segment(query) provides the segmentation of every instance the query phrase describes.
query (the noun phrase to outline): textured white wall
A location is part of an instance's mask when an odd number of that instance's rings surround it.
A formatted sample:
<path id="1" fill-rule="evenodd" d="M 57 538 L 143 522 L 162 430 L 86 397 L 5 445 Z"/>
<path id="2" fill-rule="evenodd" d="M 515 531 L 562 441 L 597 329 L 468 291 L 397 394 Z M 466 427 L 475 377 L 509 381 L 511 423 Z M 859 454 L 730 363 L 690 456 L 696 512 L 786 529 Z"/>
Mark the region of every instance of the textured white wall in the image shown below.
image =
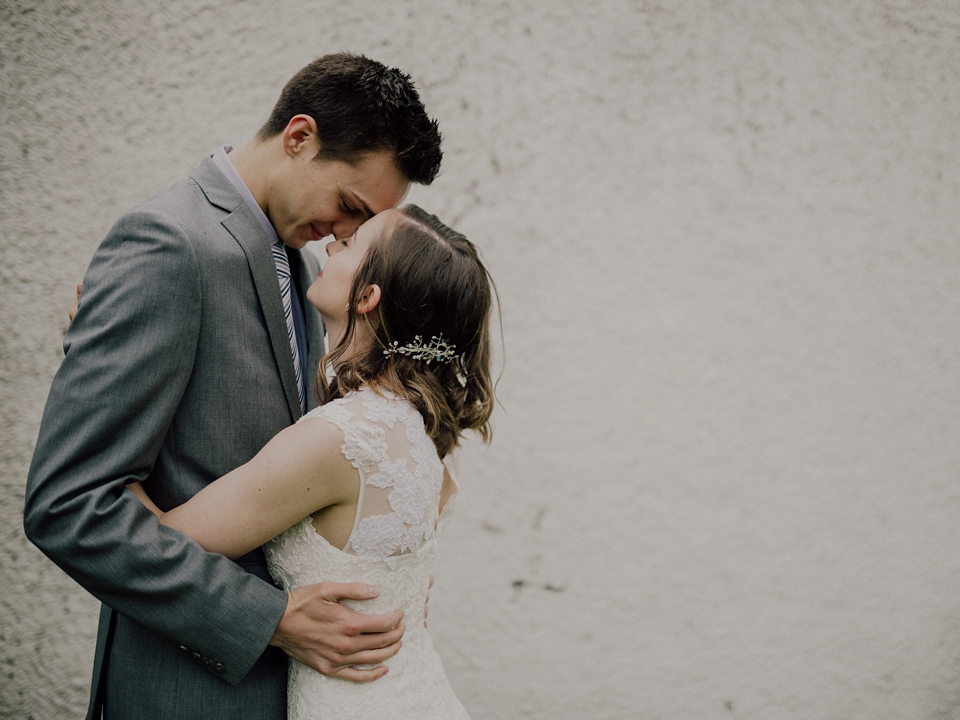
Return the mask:
<path id="1" fill-rule="evenodd" d="M 499 284 L 507 352 L 494 446 L 468 453 L 466 497 L 442 553 L 430 622 L 458 694 L 477 718 L 727 719 L 960 718 L 960 242 L 960 144 L 960 6 L 949 0 L 757 3 L 746 0 L 557 2 L 222 0 L 206 1 L 0 0 L 0 513 L 0 718 L 76 718 L 85 702 L 97 604 L 25 541 L 20 525 L 24 480 L 75 284 L 104 232 L 122 211 L 186 174 L 220 142 L 241 143 L 256 131 L 288 76 L 319 54 L 348 48 L 411 71 L 446 135 L 443 177 L 411 197 L 478 241 Z"/>

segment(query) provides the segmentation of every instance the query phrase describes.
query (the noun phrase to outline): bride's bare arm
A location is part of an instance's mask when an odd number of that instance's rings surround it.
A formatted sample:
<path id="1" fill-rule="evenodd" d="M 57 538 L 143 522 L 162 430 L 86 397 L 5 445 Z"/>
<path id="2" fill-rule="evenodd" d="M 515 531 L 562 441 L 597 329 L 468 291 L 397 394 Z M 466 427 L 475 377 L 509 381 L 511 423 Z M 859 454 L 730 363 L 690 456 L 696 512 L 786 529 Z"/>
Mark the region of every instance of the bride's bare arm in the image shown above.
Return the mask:
<path id="1" fill-rule="evenodd" d="M 278 434 L 249 462 L 207 486 L 187 502 L 167 512 L 161 512 L 150 500 L 141 486 L 127 486 L 157 516 L 161 523 L 186 534 L 208 551 L 236 558 L 258 547 L 305 517 L 325 507 L 355 499 L 358 486 L 355 469 L 344 460 L 340 450 L 343 440 L 341 431 L 324 420 L 315 418 L 290 426 Z"/>

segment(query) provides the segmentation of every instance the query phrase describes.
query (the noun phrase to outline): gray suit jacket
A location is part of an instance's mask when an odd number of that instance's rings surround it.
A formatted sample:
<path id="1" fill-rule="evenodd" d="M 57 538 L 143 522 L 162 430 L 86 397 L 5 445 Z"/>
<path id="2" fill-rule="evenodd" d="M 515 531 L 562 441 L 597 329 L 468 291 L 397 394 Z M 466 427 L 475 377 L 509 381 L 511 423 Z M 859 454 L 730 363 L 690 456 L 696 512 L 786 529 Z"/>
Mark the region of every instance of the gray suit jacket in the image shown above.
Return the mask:
<path id="1" fill-rule="evenodd" d="M 65 357 L 50 391 L 27 483 L 25 525 L 27 536 L 57 564 L 103 602 L 89 717 L 98 716 L 105 701 L 107 718 L 285 718 L 286 658 L 267 644 L 284 612 L 287 596 L 271 583 L 260 549 L 235 562 L 204 551 L 190 539 L 163 526 L 122 486 L 138 479 L 163 510 L 184 502 L 209 482 L 249 460 L 270 438 L 301 415 L 275 266 L 266 235 L 240 197 L 209 158 L 191 176 L 121 217 L 100 245 L 85 276 L 81 307 L 64 340 Z M 323 345 L 320 318 L 304 299 L 309 345 L 307 378 L 312 382 Z M 317 260 L 309 253 L 294 253 L 292 268 L 302 294 L 317 273 Z"/>

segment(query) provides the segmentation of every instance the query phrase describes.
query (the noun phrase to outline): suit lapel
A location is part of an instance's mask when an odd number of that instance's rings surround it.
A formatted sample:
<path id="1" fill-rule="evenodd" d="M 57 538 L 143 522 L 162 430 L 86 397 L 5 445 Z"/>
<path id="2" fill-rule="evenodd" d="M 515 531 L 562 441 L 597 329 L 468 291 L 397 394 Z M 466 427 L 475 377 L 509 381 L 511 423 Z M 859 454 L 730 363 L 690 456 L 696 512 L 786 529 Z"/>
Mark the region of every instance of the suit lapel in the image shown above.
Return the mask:
<path id="1" fill-rule="evenodd" d="M 291 414 L 294 421 L 300 417 L 301 413 L 289 337 L 280 294 L 276 266 L 265 233 L 246 206 L 242 205 L 222 221 L 222 225 L 234 236 L 246 255 L 264 316 L 269 336 Z"/>
<path id="2" fill-rule="evenodd" d="M 290 344 L 280 293 L 276 267 L 270 248 L 270 240 L 263 229 L 237 192 L 212 161 L 208 157 L 192 176 L 200 186 L 211 203 L 230 213 L 220 223 L 235 239 L 245 253 L 258 297 L 291 417 L 294 422 L 301 416 L 301 412 Z"/>

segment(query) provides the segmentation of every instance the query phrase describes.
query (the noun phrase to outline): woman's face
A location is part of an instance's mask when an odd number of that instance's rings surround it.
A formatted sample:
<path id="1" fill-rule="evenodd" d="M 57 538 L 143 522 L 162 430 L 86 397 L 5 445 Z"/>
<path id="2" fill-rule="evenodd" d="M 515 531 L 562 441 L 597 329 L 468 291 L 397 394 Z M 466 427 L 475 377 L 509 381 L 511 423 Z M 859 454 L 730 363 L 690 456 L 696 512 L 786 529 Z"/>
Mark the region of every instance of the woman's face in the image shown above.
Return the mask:
<path id="1" fill-rule="evenodd" d="M 399 210 L 389 209 L 376 215 L 358 227 L 354 234 L 346 238 L 329 242 L 326 247 L 327 258 L 316 280 L 307 291 L 307 298 L 320 313 L 326 324 L 342 324 L 345 320 L 353 281 L 370 245 L 375 242 L 399 214 Z"/>

